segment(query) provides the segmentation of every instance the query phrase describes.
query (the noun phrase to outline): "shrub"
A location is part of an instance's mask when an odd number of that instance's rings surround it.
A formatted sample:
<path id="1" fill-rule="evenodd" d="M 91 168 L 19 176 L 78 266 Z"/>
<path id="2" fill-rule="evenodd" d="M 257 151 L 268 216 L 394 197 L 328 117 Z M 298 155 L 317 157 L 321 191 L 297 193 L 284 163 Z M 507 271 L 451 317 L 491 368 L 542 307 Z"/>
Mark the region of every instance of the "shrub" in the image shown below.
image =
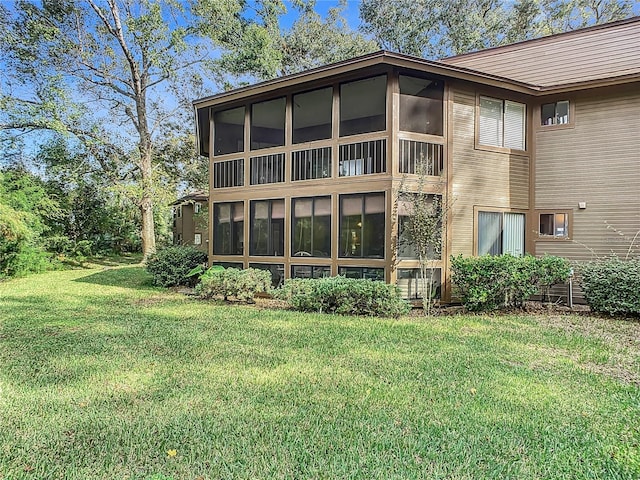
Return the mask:
<path id="1" fill-rule="evenodd" d="M 452 278 L 457 294 L 466 308 L 472 311 L 481 311 L 492 310 L 504 307 L 514 307 L 521 306 L 523 302 L 542 288 L 547 288 L 552 285 L 566 281 L 570 273 L 570 265 L 565 259 L 547 256 L 539 258 L 528 255 L 521 257 L 515 257 L 510 255 L 473 257 L 465 258 L 461 256 L 451 257 L 452 273 Z"/>
<path id="2" fill-rule="evenodd" d="M 411 307 L 409 303 L 403 299 L 397 286 L 382 282 L 363 279 L 352 279 L 338 276 L 319 279 L 287 279 L 282 287 L 274 293 L 276 297 L 287 301 L 292 308 L 298 311 L 361 315 L 397 317 L 408 312 Z"/>
<path id="3" fill-rule="evenodd" d="M 229 268 L 225 269 L 220 266 L 213 266 L 204 273 L 200 279 L 200 283 L 196 287 L 196 293 L 203 298 L 209 298 L 222 297 L 225 301 L 232 297 L 239 301 L 253 303 L 256 293 L 269 292 L 271 284 L 271 273 L 265 270 L 250 268 L 242 270 L 234 268 Z"/>
<path id="4" fill-rule="evenodd" d="M 582 277 L 582 285 L 585 299 L 592 310 L 596 312 L 612 315 L 631 316 L 640 316 L 640 259 L 625 261 L 613 257 L 606 260 L 596 261 L 581 265 L 579 269 Z"/>
<path id="5" fill-rule="evenodd" d="M 177 286 L 181 285 L 194 286 L 197 282 L 197 277 L 187 275 L 198 265 L 206 263 L 207 259 L 207 255 L 193 247 L 187 246 L 170 246 L 162 249 L 148 259 L 147 264 L 147 270 L 153 277 L 153 281 L 154 285 L 166 287 Z"/>

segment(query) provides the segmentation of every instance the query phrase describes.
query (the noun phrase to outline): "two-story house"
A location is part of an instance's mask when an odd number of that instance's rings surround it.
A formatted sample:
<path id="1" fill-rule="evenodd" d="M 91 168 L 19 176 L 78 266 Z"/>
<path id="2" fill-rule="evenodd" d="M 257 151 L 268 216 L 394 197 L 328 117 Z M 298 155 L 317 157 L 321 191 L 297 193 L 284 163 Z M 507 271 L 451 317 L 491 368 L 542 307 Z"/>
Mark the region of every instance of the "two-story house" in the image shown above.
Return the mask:
<path id="1" fill-rule="evenodd" d="M 407 205 L 394 202 L 399 186 L 415 188 L 421 171 L 426 191 L 449 204 L 442 253 L 435 263 L 444 299 L 450 295 L 448 264 L 450 255 L 549 253 L 579 260 L 615 253 L 625 256 L 634 236 L 640 229 L 640 17 L 451 58 L 436 62 L 383 51 L 205 98 L 195 102 L 200 151 L 210 159 L 210 262 L 230 266 L 268 268 L 278 283 L 282 278 L 336 275 L 381 279 L 401 285 L 410 297 L 416 295 L 417 262 L 411 250 L 395 247 Z"/>
<path id="2" fill-rule="evenodd" d="M 178 199 L 171 204 L 173 209 L 173 223 L 172 227 L 173 241 L 174 245 L 189 245 L 205 252 L 209 252 L 208 211 L 208 196 L 206 192 L 202 191 L 197 191 L 188 194 Z"/>

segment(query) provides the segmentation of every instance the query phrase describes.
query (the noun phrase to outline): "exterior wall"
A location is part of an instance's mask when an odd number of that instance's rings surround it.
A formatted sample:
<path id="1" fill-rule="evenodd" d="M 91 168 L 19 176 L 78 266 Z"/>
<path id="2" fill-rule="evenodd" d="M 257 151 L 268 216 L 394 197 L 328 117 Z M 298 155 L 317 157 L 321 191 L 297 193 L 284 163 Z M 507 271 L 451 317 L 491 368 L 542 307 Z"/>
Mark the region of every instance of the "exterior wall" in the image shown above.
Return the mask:
<path id="1" fill-rule="evenodd" d="M 194 214 L 194 203 L 186 203 L 181 205 L 182 213 L 180 217 L 174 216 L 174 227 L 173 229 L 174 243 L 178 243 L 177 239 L 179 234 L 181 238 L 180 244 L 185 245 L 190 245 L 204 252 L 208 252 L 209 236 L 207 221 L 207 202 L 200 202 L 202 209 L 201 214 Z M 196 233 L 201 233 L 201 245 L 194 245 L 194 237 Z"/>
<path id="2" fill-rule="evenodd" d="M 574 105 L 574 117 L 569 126 L 538 127 L 535 136 L 536 149 L 535 170 L 535 211 L 567 211 L 569 215 L 569 239 L 536 239 L 535 250 L 536 255 L 548 254 L 566 257 L 572 260 L 589 260 L 597 256 L 606 256 L 613 253 L 624 258 L 634 237 L 640 230 L 640 84 L 598 90 L 571 97 L 555 98 L 551 101 L 569 99 Z M 639 252 L 640 238 L 635 238 L 636 256 Z M 580 210 L 578 202 L 586 202 L 586 208 Z"/>
<path id="3" fill-rule="evenodd" d="M 529 208 L 529 177 L 531 145 L 527 146 L 527 154 L 509 152 L 503 149 L 478 146 L 476 141 L 477 91 L 472 85 L 456 84 L 452 89 L 451 115 L 452 119 L 450 146 L 449 194 L 451 201 L 451 215 L 449 227 L 450 254 L 471 256 L 476 254 L 476 226 L 478 209 L 526 212 Z M 511 99 L 508 94 L 489 91 L 488 95 L 498 98 Z M 518 97 L 516 101 L 524 101 Z"/>

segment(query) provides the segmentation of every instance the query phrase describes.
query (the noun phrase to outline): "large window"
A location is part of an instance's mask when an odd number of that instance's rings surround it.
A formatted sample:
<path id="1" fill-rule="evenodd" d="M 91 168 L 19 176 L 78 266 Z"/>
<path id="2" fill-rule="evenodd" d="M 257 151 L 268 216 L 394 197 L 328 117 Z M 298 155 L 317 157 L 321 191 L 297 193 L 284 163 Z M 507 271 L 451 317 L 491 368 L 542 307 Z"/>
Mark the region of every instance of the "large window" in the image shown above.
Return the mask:
<path id="1" fill-rule="evenodd" d="M 479 136 L 479 142 L 481 145 L 502 147 L 520 150 L 525 150 L 526 105 L 521 103 L 481 96 L 480 101 Z"/>
<path id="2" fill-rule="evenodd" d="M 375 77 L 342 84 L 340 88 L 340 136 L 344 136 L 386 130 L 386 75 Z"/>
<path id="3" fill-rule="evenodd" d="M 362 267 L 340 266 L 338 269 L 338 275 L 344 276 L 348 278 L 363 279 L 367 279 L 375 281 L 385 281 L 385 275 L 384 268 L 368 267 Z"/>
<path id="4" fill-rule="evenodd" d="M 213 163 L 213 188 L 224 188 L 242 186 L 244 185 L 244 159 L 239 159 L 235 160 L 230 160 Z"/>
<path id="5" fill-rule="evenodd" d="M 386 139 L 377 140 L 357 143 L 344 145 L 339 145 L 339 176 L 354 176 L 367 174 L 384 173 L 386 170 Z"/>
<path id="6" fill-rule="evenodd" d="M 340 195 L 340 234 L 339 257 L 355 257 L 384 258 L 385 246 L 385 193 L 370 193 L 372 194 Z"/>
<path id="7" fill-rule="evenodd" d="M 220 155 L 241 152 L 244 150 L 244 133 L 245 111 L 245 107 L 238 107 L 233 109 L 216 112 L 214 114 L 214 155 Z"/>
<path id="8" fill-rule="evenodd" d="M 253 185 L 263 184 L 284 182 L 285 154 L 274 154 L 250 158 L 250 184 Z"/>
<path id="9" fill-rule="evenodd" d="M 332 134 L 332 114 L 333 92 L 332 86 L 321 89 L 298 94 L 292 97 L 293 123 L 292 139 L 293 143 L 300 143 L 331 138 Z"/>
<path id="10" fill-rule="evenodd" d="M 250 255 L 281 256 L 284 254 L 284 199 L 278 199 L 276 200 L 267 200 L 251 201 L 250 207 L 251 227 L 251 244 Z"/>
<path id="11" fill-rule="evenodd" d="M 568 229 L 568 214 L 564 213 L 546 213 L 540 214 L 539 221 L 539 232 L 540 236 L 550 236 L 558 238 L 566 238 L 569 236 Z"/>
<path id="12" fill-rule="evenodd" d="M 280 146 L 283 146 L 285 142 L 285 111 L 286 99 L 283 97 L 272 100 L 253 104 L 251 107 L 251 150 Z"/>
<path id="13" fill-rule="evenodd" d="M 244 244 L 244 202 L 234 202 L 232 203 L 218 203 L 214 204 L 214 254 L 221 255 L 242 255 Z"/>
<path id="14" fill-rule="evenodd" d="M 292 210 L 293 214 L 292 229 L 292 256 L 301 257 L 331 257 L 331 197 L 316 197 L 314 198 L 298 198 L 292 200 Z"/>
<path id="15" fill-rule="evenodd" d="M 441 241 L 442 231 L 442 211 L 441 207 L 442 203 L 441 197 L 431 194 L 418 197 L 416 193 L 403 193 L 399 198 L 397 203 L 398 229 L 397 254 L 399 258 L 416 259 L 419 257 L 416 243 L 427 242 L 431 245 L 427 249 L 427 259 L 432 260 L 439 260 L 441 256 L 440 252 L 441 242 L 438 246 L 434 243 Z M 409 228 L 416 206 L 422 211 L 421 216 L 426 219 L 429 216 L 434 228 L 433 230 L 425 228 L 420 229 L 424 236 L 418 239 L 414 239 Z"/>
<path id="16" fill-rule="evenodd" d="M 292 180 L 296 181 L 323 178 L 327 178 L 331 176 L 331 170 L 332 166 L 331 157 L 331 147 L 323 147 L 319 148 L 292 152 Z"/>
<path id="17" fill-rule="evenodd" d="M 553 103 L 541 104 L 541 125 L 547 126 L 551 125 L 568 124 L 570 119 L 569 106 L 569 101 L 560 101 Z"/>
<path id="18" fill-rule="evenodd" d="M 492 254 L 490 255 L 510 254 L 516 256 L 523 256 L 525 245 L 525 215 L 520 213 L 502 212 L 490 212 L 480 211 L 478 214 L 478 255 Z"/>
<path id="19" fill-rule="evenodd" d="M 331 267 L 324 265 L 291 265 L 291 274 L 292 278 L 325 278 L 331 276 Z"/>
<path id="20" fill-rule="evenodd" d="M 399 146 L 399 159 L 400 163 L 399 168 L 400 173 L 418 174 L 438 176 L 442 174 L 443 168 L 443 145 L 402 139 L 401 138 Z"/>
<path id="21" fill-rule="evenodd" d="M 443 82 L 439 80 L 433 80 L 400 75 L 399 79 L 400 99 L 400 130 L 404 131 L 443 136 Z"/>

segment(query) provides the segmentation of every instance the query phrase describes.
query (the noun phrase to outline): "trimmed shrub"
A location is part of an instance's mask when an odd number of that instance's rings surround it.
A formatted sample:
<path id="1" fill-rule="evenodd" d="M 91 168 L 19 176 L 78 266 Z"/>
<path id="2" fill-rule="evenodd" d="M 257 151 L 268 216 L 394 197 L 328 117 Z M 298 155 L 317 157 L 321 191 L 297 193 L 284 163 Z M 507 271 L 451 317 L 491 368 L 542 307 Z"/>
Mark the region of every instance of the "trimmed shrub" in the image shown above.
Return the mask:
<path id="1" fill-rule="evenodd" d="M 582 286 L 585 299 L 592 310 L 596 312 L 608 314 L 612 316 L 640 316 L 640 259 L 625 261 L 613 257 L 607 260 L 591 262 L 581 265 L 579 269 L 582 277 Z"/>
<path id="2" fill-rule="evenodd" d="M 411 306 L 402 296 L 399 287 L 382 282 L 363 279 L 353 279 L 339 276 L 317 279 L 287 279 L 282 287 L 275 291 L 275 296 L 286 301 L 295 310 L 310 312 L 332 313 L 348 315 L 358 315 L 396 317 L 405 314 L 410 310 Z"/>
<path id="3" fill-rule="evenodd" d="M 551 285 L 564 282 L 568 279 L 570 272 L 570 266 L 567 260 L 557 257 L 544 256 L 539 258 L 529 255 L 522 257 L 516 257 L 509 255 L 493 256 L 489 255 L 465 258 L 460 255 L 451 258 L 452 280 L 457 294 L 466 308 L 471 311 L 484 311 L 507 307 L 517 307 L 522 306 L 523 302 L 543 288 L 548 289 Z"/>
<path id="4" fill-rule="evenodd" d="M 148 259 L 147 264 L 147 270 L 153 277 L 153 281 L 154 285 L 166 287 L 179 286 L 183 285 L 188 286 L 194 286 L 197 282 L 197 277 L 188 275 L 196 266 L 207 263 L 207 254 L 190 246 L 170 246 L 162 249 Z"/>
<path id="5" fill-rule="evenodd" d="M 234 268 L 224 268 L 220 266 L 213 266 L 204 273 L 200 279 L 200 283 L 196 287 L 196 293 L 202 298 L 209 298 L 222 297 L 225 301 L 232 297 L 241 302 L 253 303 L 256 293 L 269 292 L 271 285 L 271 272 L 266 270 L 251 268 L 242 270 Z"/>

